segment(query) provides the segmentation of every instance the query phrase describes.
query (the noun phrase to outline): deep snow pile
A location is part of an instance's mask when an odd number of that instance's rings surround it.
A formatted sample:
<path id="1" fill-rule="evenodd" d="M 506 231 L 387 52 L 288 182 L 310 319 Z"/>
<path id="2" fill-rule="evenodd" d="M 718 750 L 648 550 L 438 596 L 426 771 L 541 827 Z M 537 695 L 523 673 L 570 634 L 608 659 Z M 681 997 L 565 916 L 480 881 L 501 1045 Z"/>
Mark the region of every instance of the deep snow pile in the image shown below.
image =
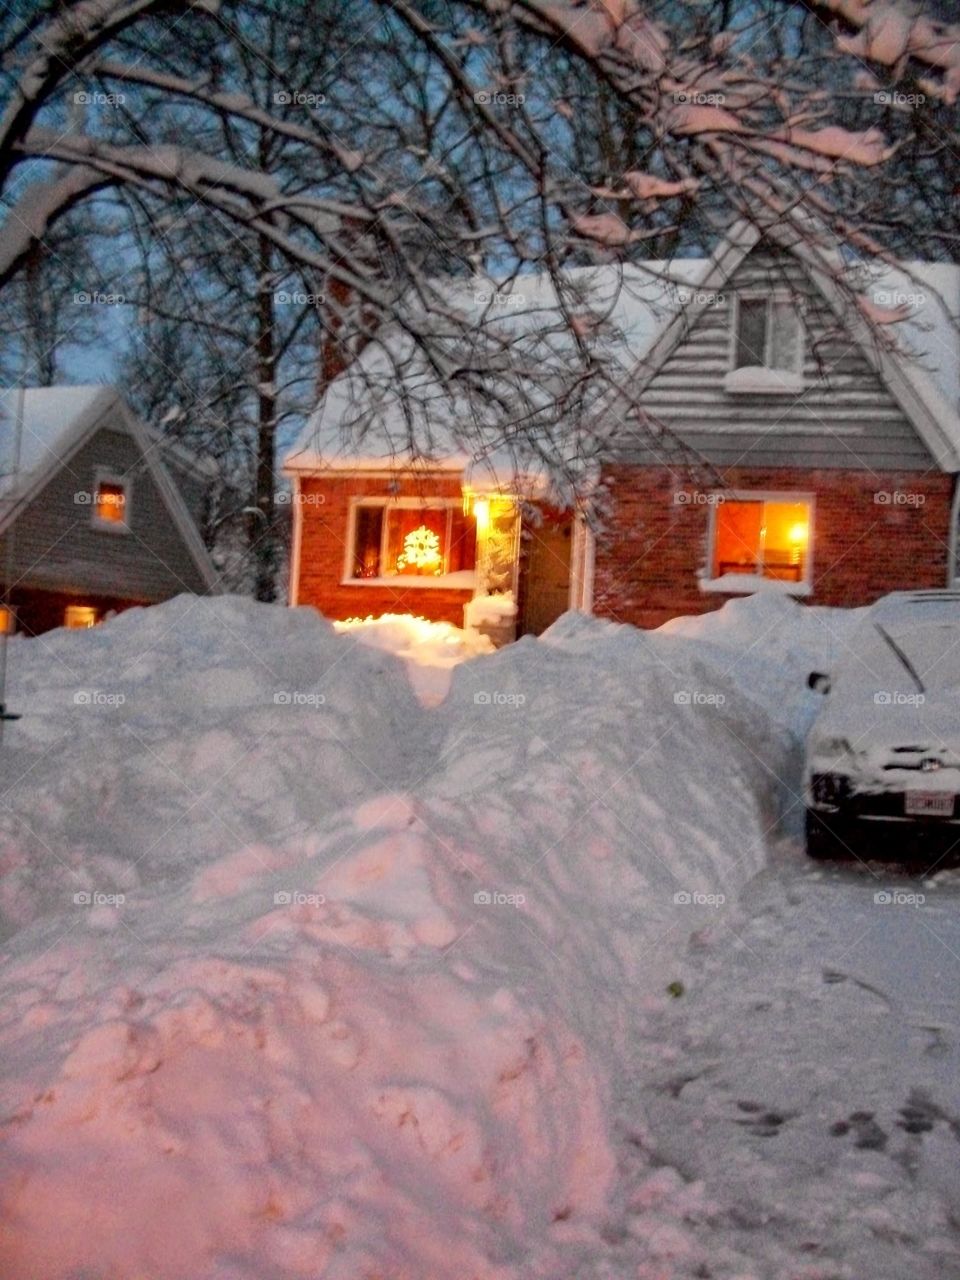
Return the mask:
<path id="1" fill-rule="evenodd" d="M 314 611 L 263 610 L 231 597 L 206 602 L 183 596 L 158 609 L 129 611 L 105 626 L 82 634 L 58 631 L 34 641 L 19 639 L 11 643 L 8 705 L 24 717 L 7 731 L 6 748 L 0 756 L 0 935 L 45 909 L 62 909 L 77 891 L 128 892 L 187 871 L 227 850 L 261 841 L 277 842 L 308 834 L 334 810 L 364 797 L 380 786 L 382 759 L 398 751 L 418 704 L 395 659 L 358 644 L 344 643 Z"/>
<path id="2" fill-rule="evenodd" d="M 0 968 L 0 1273 L 8 1280 L 145 1275 L 157 1280 L 407 1277 L 411 1280 L 620 1275 L 624 1241 L 634 1241 L 635 1275 L 701 1275 L 702 1258 L 689 1248 L 673 1273 L 635 1269 L 661 1226 L 664 1195 L 695 1218 L 713 1212 L 696 1187 L 627 1188 L 622 1170 L 655 1180 L 642 1117 L 630 1105 L 635 1041 L 647 1011 L 661 1007 L 690 933 L 713 929 L 718 909 L 763 863 L 780 765 L 790 745 L 726 662 L 686 639 L 567 618 L 542 642 L 530 640 L 457 667 L 447 701 L 429 712 L 412 697 L 403 664 L 310 615 L 232 601 L 179 600 L 96 630 L 13 646 L 11 704 L 26 713 L 5 739 L 4 886 L 11 929 Z"/>

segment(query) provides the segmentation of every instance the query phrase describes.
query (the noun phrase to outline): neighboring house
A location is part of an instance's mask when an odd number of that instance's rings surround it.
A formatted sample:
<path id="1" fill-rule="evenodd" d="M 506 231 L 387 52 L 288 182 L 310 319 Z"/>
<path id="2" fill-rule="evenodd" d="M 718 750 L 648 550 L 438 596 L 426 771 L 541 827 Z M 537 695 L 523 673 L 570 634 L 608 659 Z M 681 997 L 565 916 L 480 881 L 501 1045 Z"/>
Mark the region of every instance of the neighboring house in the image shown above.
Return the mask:
<path id="1" fill-rule="evenodd" d="M 150 432 L 113 389 L 96 385 L 25 390 L 21 419 L 17 388 L 0 392 L 0 584 L 5 585 L 8 574 L 12 616 L 4 612 L 0 623 L 33 636 L 59 626 L 90 627 L 107 615 L 132 606 L 156 603 L 182 592 L 206 593 L 216 589 L 217 577 L 198 530 L 209 477 L 200 463 Z M 21 421 L 19 462 L 16 466 L 18 417 Z"/>
<path id="2" fill-rule="evenodd" d="M 594 479 L 603 498 L 601 522 L 593 534 L 581 513 L 522 503 L 538 491 L 458 451 L 455 421 L 431 432 L 440 445 L 432 462 L 410 462 L 400 446 L 406 429 L 385 405 L 386 389 L 370 398 L 350 369 L 335 379 L 285 464 L 295 490 L 291 603 L 312 604 L 332 617 L 403 610 L 456 622 L 470 598 L 506 588 L 517 594 L 519 632 L 538 632 L 568 607 L 647 627 L 716 607 L 733 596 L 772 590 L 817 604 L 861 606 L 894 589 L 943 586 L 954 579 L 960 445 L 960 342 L 952 321 L 960 312 L 960 269 L 920 263 L 874 278 L 863 301 L 867 313 L 895 323 L 898 351 L 891 351 L 837 287 L 832 270 L 802 245 L 738 224 L 710 260 L 683 260 L 624 269 L 597 268 L 593 288 L 612 310 L 622 345 L 620 365 L 657 431 L 628 428 L 626 406 L 605 404 L 608 442 Z M 544 289 L 539 278 L 520 277 L 512 286 L 528 299 Z M 652 283 L 650 269 L 672 276 L 672 288 Z M 419 564 L 406 555 L 410 535 L 422 550 Z"/>

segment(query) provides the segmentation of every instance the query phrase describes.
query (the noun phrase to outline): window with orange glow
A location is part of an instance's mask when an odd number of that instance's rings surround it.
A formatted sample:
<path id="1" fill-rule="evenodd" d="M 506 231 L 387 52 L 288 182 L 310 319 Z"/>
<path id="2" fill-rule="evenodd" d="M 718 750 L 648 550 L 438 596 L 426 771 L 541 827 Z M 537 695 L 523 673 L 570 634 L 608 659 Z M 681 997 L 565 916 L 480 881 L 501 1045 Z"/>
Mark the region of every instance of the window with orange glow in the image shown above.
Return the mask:
<path id="1" fill-rule="evenodd" d="M 744 575 L 800 583 L 808 579 L 812 526 L 811 503 L 800 500 L 729 498 L 714 507 L 713 559 L 711 575 L 715 580 L 730 575 Z"/>
<path id="2" fill-rule="evenodd" d="M 476 560 L 476 524 L 472 517 L 464 514 L 461 504 L 437 506 L 414 506 L 361 503 L 355 506 L 353 514 L 351 578 L 359 580 L 398 576 L 427 578 L 474 569 Z"/>
<path id="3" fill-rule="evenodd" d="M 99 478 L 95 486 L 93 508 L 93 519 L 96 524 L 124 529 L 128 527 L 128 487 L 124 481 L 117 479 Z"/>
<path id="4" fill-rule="evenodd" d="M 98 618 L 98 613 L 96 608 L 88 606 L 76 605 L 70 605 L 65 608 L 64 625 L 70 629 L 89 629 L 96 625 Z"/>

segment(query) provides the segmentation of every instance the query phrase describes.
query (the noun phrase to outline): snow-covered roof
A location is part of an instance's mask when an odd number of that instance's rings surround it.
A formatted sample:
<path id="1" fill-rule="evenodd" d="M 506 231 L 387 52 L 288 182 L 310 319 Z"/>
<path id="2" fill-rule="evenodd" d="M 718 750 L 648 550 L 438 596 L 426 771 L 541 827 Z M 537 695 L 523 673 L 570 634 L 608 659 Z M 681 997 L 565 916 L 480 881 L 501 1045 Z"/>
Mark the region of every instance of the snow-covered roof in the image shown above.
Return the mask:
<path id="1" fill-rule="evenodd" d="M 63 463 L 75 444 L 79 428 L 85 428 L 92 417 L 105 417 L 115 405 L 117 393 L 107 386 L 86 385 L 48 388 L 29 388 L 23 393 L 22 428 L 17 459 L 17 420 L 20 391 L 17 387 L 0 389 L 0 498 L 13 499 L 26 487 L 37 472 L 44 471 L 52 464 Z"/>
<path id="2" fill-rule="evenodd" d="M 496 440 L 494 407 L 486 419 L 476 403 L 451 399 L 410 338 L 393 329 L 368 346 L 357 361 L 333 381 L 283 462 L 286 472 L 312 472 L 325 469 L 374 470 L 414 464 L 425 469 L 463 472 L 466 482 L 482 486 L 511 484 L 517 477 L 518 451 L 507 440 L 478 455 L 476 426 L 479 418 Z M 576 313 L 587 312 L 610 366 L 626 374 L 702 276 L 708 260 L 692 258 L 572 269 L 563 274 L 571 293 L 564 301 Z M 528 391 L 533 400 L 540 389 L 547 404 L 549 369 L 559 367 L 572 350 L 572 339 L 558 304 L 555 287 L 548 273 L 535 273 L 500 282 L 478 279 L 457 284 L 450 292 L 450 306 L 469 319 L 490 324 L 495 333 L 514 336 L 528 366 L 538 368 L 541 385 Z M 415 426 L 412 434 L 407 414 L 411 411 Z M 535 479 L 528 468 L 525 479 Z"/>
<path id="3" fill-rule="evenodd" d="M 477 454 L 478 425 L 488 428 L 483 437 L 497 439 L 495 407 L 485 416 L 473 401 L 451 399 L 411 338 L 391 329 L 370 345 L 347 370 L 334 379 L 283 462 L 288 474 L 328 470 L 375 470 L 414 466 L 463 473 L 467 484 L 503 486 L 515 480 L 518 467 L 517 445 L 507 440 Z M 956 323 L 960 314 L 960 266 L 909 261 L 897 269 L 881 266 L 867 271 L 863 303 L 866 314 L 891 324 L 901 355 L 874 360 L 945 470 L 960 469 L 960 340 Z M 603 317 L 591 328 L 612 373 L 622 375 L 634 385 L 657 368 L 672 340 L 686 328 L 680 312 L 696 311 L 700 290 L 719 286 L 757 241 L 758 231 L 736 227 L 713 256 L 569 269 L 563 278 L 590 318 Z M 559 308 L 553 282 L 547 273 L 521 275 L 500 285 L 483 279 L 455 284 L 450 290 L 451 308 L 479 322 L 495 313 L 496 328 L 517 334 L 519 343 L 539 342 L 535 364 L 545 370 L 571 350 L 572 340 Z M 864 347 L 877 348 L 866 321 L 857 336 Z M 821 271 L 820 285 L 829 293 Z"/>

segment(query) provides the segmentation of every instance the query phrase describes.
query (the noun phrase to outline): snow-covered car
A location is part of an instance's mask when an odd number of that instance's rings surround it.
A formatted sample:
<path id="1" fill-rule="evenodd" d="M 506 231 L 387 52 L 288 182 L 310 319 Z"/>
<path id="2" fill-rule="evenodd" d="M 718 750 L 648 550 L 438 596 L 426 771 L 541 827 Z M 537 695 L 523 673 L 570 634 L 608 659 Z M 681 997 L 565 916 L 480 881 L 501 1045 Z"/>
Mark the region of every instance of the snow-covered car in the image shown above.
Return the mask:
<path id="1" fill-rule="evenodd" d="M 868 610 L 831 675 L 813 672 L 808 685 L 827 696 L 808 737 L 805 764 L 806 841 L 808 854 L 819 858 L 849 852 L 870 854 L 880 835 L 899 835 L 906 849 L 917 835 L 926 840 L 935 836 L 960 848 L 960 590 L 900 592 L 884 597 Z"/>

